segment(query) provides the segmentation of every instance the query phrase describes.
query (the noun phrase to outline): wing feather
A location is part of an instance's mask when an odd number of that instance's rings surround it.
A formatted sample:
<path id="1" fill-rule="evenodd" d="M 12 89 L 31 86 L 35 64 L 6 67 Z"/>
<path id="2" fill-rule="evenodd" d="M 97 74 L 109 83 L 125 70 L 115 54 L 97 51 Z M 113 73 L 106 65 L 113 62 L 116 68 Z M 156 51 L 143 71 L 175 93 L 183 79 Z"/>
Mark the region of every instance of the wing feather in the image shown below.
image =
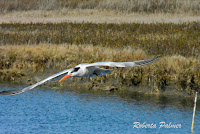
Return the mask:
<path id="1" fill-rule="evenodd" d="M 63 70 L 63 71 L 53 75 L 45 79 L 34 84 L 22 89 L 23 90 L 14 90 L 4 91 L 0 92 L 0 95 L 5 96 L 9 96 L 19 94 L 30 90 L 34 88 L 47 82 L 57 78 L 59 77 L 63 77 L 62 76 L 67 74 L 69 70 L 72 70 L 70 69 L 66 69 L 68 70 Z"/>
<path id="2" fill-rule="evenodd" d="M 153 62 L 160 58 L 160 56 L 157 57 L 152 59 L 144 60 L 129 62 L 99 62 L 93 63 L 86 65 L 86 67 L 95 66 L 102 66 L 117 67 L 133 67 L 145 65 Z"/>

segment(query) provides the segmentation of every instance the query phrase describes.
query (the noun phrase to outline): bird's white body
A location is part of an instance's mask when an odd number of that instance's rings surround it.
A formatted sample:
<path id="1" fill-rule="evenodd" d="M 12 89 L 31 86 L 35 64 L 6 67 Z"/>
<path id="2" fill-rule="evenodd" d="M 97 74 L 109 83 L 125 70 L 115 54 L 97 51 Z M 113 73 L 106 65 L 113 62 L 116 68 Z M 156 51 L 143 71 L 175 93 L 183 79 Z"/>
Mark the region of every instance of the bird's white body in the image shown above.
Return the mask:
<path id="1" fill-rule="evenodd" d="M 104 62 L 88 63 L 82 63 L 78 65 L 73 68 L 68 69 L 64 70 L 63 71 L 53 75 L 39 82 L 25 88 L 21 90 L 15 91 L 17 90 L 11 91 L 4 91 L 0 92 L 0 95 L 7 96 L 19 94 L 27 91 L 32 89 L 49 81 L 53 80 L 57 78 L 64 77 L 58 82 L 60 82 L 65 79 L 69 77 L 91 77 L 100 76 L 111 73 L 113 71 L 109 69 L 98 68 L 101 66 L 118 67 L 133 67 L 145 65 L 150 63 L 160 58 L 161 57 L 156 57 L 156 58 L 145 60 L 136 61 L 130 62 Z"/>
<path id="2" fill-rule="evenodd" d="M 81 68 L 79 69 L 77 75 L 75 76 L 80 77 L 88 77 L 94 73 L 94 71 L 98 68 L 95 66 L 87 67 L 88 63 L 83 63 L 78 65 L 74 68 L 79 67 Z"/>

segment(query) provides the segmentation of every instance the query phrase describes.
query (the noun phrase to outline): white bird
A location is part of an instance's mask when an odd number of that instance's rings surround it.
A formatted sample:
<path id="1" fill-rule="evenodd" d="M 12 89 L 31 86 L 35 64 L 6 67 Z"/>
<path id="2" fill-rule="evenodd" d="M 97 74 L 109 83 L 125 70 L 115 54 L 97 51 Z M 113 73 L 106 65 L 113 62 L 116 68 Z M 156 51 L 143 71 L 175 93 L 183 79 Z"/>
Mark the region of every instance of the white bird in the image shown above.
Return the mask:
<path id="1" fill-rule="evenodd" d="M 47 78 L 41 81 L 20 90 L 16 90 L 4 91 L 0 92 L 0 95 L 7 96 L 9 96 L 19 94 L 30 90 L 34 88 L 47 82 L 58 78 L 63 77 L 59 82 L 60 82 L 69 77 L 91 77 L 100 76 L 111 73 L 112 71 L 113 70 L 99 68 L 99 66 L 117 67 L 133 67 L 145 65 L 150 63 L 160 58 L 160 56 L 157 57 L 152 59 L 144 60 L 129 62 L 104 62 L 88 63 L 82 63 L 78 65 L 73 68 L 67 69 L 62 71 Z"/>

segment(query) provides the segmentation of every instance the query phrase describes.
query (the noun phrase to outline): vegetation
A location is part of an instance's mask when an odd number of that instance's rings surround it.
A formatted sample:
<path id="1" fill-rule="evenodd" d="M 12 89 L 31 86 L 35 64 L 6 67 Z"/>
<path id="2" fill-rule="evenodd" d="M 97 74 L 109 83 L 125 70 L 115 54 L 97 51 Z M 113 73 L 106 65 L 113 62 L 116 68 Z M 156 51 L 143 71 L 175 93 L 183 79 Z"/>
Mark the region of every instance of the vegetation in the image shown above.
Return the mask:
<path id="1" fill-rule="evenodd" d="M 27 45 L 44 43 L 59 44 L 65 43 L 70 44 L 83 44 L 81 45 L 89 44 L 101 46 L 112 47 L 112 48 L 129 46 L 142 49 L 149 54 L 154 55 L 180 55 L 188 57 L 191 56 L 200 57 L 200 38 L 199 34 L 200 24 L 199 22 L 193 22 L 189 23 L 177 24 L 167 23 L 145 24 L 131 23 L 133 24 L 103 24 L 81 23 L 56 23 L 58 24 L 49 23 L 45 24 L 41 23 L 19 24 L 21 23 L 9 24 L 0 24 L 0 45 L 12 44 L 14 45 L 27 44 Z"/>
<path id="2" fill-rule="evenodd" d="M 99 61 L 126 61 L 141 60 L 151 58 L 145 51 L 131 47 L 127 46 L 122 48 L 118 48 L 102 47 L 90 45 L 78 45 L 62 44 L 58 45 L 48 44 L 42 44 L 38 45 L 9 45 L 1 46 L 0 49 L 1 53 L 0 54 L 0 76 L 1 80 L 9 80 L 13 81 L 22 80 L 29 80 L 39 72 L 43 72 L 43 76 L 39 78 L 43 79 L 53 73 L 51 72 L 58 72 L 67 68 L 71 68 L 80 63 L 85 62 L 89 63 Z M 200 84 L 200 68 L 199 59 L 193 57 L 187 58 L 178 55 L 176 56 L 167 56 L 163 57 L 154 63 L 146 66 L 133 68 L 115 68 L 111 74 L 101 77 L 92 78 L 91 84 L 88 88 L 97 89 L 102 89 L 102 85 L 108 85 L 112 87 L 112 90 L 115 89 L 121 90 L 140 85 L 148 85 L 152 88 L 148 88 L 148 92 L 157 92 L 157 93 L 166 91 L 168 86 L 175 86 L 176 91 L 181 92 L 185 91 L 186 93 L 191 94 L 195 91 L 199 90 Z M 31 82 L 38 81 L 33 79 L 32 79 Z M 71 82 L 76 83 L 76 87 L 79 82 Z M 75 79 L 73 80 L 82 81 L 79 79 Z M 108 89 L 105 88 L 105 90 L 111 90 L 110 88 Z M 44 75 L 46 71 L 48 74 Z M 122 87 L 126 86 L 126 88 Z"/>
<path id="3" fill-rule="evenodd" d="M 200 1 L 198 0 L 145 0 L 75 0 L 77 1 L 71 0 L 1 0 L 0 3 L 0 11 L 1 13 L 13 11 L 30 10 L 58 10 L 66 8 L 69 9 L 86 9 L 115 10 L 121 12 L 130 12 L 149 13 L 161 13 L 159 12 L 166 13 L 186 13 L 199 14 L 200 12 Z"/>

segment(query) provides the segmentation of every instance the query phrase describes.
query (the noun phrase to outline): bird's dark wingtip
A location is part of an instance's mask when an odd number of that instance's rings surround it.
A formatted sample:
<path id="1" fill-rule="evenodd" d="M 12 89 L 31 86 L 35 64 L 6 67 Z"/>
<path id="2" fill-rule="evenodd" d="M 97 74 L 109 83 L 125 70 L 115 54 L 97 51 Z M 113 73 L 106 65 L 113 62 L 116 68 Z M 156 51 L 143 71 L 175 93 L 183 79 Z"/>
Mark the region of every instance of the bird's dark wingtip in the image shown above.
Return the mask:
<path id="1" fill-rule="evenodd" d="M 155 58 L 161 58 L 163 56 L 159 55 Z"/>
<path id="2" fill-rule="evenodd" d="M 163 56 L 158 55 L 157 57 L 153 58 L 153 60 L 157 60 L 161 58 Z"/>
<path id="3" fill-rule="evenodd" d="M 21 93 L 21 91 L 11 90 L 9 91 L 4 91 L 0 92 L 0 95 L 3 96 L 8 96 L 15 95 Z"/>

